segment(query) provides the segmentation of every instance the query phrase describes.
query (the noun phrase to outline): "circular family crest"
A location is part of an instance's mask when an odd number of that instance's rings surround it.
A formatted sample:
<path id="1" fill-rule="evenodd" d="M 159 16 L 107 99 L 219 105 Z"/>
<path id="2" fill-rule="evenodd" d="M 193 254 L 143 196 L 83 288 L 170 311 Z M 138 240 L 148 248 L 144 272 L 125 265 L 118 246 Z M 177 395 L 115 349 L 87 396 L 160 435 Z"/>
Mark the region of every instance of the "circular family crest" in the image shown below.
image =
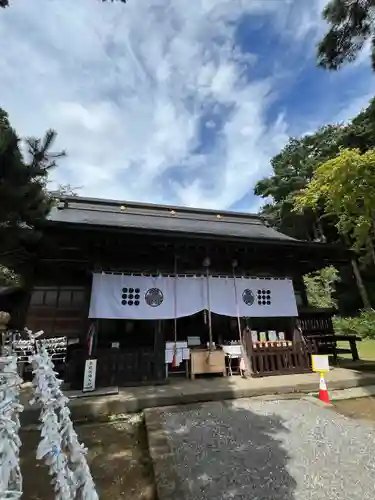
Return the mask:
<path id="1" fill-rule="evenodd" d="M 148 305 L 152 307 L 156 307 L 161 305 L 163 301 L 164 297 L 162 292 L 160 289 L 156 288 L 152 288 L 148 290 L 147 290 L 145 294 L 145 300 Z"/>
<path id="2" fill-rule="evenodd" d="M 242 297 L 243 300 L 246 305 L 251 306 L 254 302 L 255 299 L 254 296 L 253 292 L 249 289 L 245 289 L 243 292 Z"/>

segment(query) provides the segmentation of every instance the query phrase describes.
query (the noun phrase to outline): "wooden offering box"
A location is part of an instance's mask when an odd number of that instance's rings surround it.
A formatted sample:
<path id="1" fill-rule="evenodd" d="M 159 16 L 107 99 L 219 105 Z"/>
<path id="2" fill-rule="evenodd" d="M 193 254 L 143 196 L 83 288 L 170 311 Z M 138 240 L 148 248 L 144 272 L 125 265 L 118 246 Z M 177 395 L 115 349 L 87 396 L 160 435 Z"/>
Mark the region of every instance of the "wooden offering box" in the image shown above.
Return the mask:
<path id="1" fill-rule="evenodd" d="M 221 350 L 215 350 L 211 351 L 208 349 L 192 349 L 190 355 L 191 367 L 190 369 L 191 379 L 194 379 L 196 374 L 200 374 L 221 373 L 226 377 L 225 357 L 225 353 Z"/>

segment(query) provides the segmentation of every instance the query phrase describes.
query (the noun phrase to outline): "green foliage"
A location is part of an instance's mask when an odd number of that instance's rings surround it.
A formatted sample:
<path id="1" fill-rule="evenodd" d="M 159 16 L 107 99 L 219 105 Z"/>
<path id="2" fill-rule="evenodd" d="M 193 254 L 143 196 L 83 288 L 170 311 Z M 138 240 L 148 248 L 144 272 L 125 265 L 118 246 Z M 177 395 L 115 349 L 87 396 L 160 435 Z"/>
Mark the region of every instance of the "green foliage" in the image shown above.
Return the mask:
<path id="1" fill-rule="evenodd" d="M 329 266 L 311 274 L 304 276 L 304 282 L 308 299 L 309 306 L 320 308 L 333 308 L 337 306 L 336 301 L 333 296 L 335 289 L 335 285 L 339 278 L 339 273 L 333 266 Z"/>
<path id="2" fill-rule="evenodd" d="M 360 113 L 348 125 L 330 125 L 322 127 L 314 133 L 298 138 L 290 138 L 283 150 L 271 160 L 272 174 L 257 183 L 254 190 L 255 194 L 265 199 L 267 203 L 262 209 L 262 214 L 269 219 L 272 226 L 289 235 L 301 239 L 320 239 L 333 242 L 337 240 L 336 220 L 333 214 L 327 214 L 322 207 L 313 215 L 309 209 L 297 214 L 293 210 L 294 196 L 310 182 L 317 167 L 323 163 L 337 156 L 342 148 L 358 148 L 362 153 L 375 148 L 375 99 L 372 99 L 367 108 Z"/>
<path id="3" fill-rule="evenodd" d="M 333 318 L 334 328 L 336 333 L 357 335 L 364 339 L 375 339 L 375 312 L 374 308 L 369 310 L 362 310 L 359 316 L 351 317 L 339 317 L 337 316 Z"/>
<path id="4" fill-rule="evenodd" d="M 336 226 L 340 234 L 344 235 L 348 240 L 353 242 L 353 248 L 359 253 L 363 248 L 373 253 L 373 245 L 372 240 L 374 236 L 375 220 L 375 150 L 370 150 L 362 154 L 359 149 L 344 149 L 334 158 L 324 163 L 317 168 L 309 184 L 295 196 L 295 211 L 303 211 L 308 207 L 317 211 L 323 205 L 326 213 L 333 213 L 337 219 Z"/>
<path id="5" fill-rule="evenodd" d="M 273 174 L 267 178 L 261 180 L 255 185 L 254 193 L 270 201 L 262 210 L 262 215 L 269 218 L 271 225 L 291 236 L 305 240 L 326 240 L 333 241 L 337 239 L 336 231 L 332 231 L 332 225 L 327 217 L 321 220 L 314 211 L 307 209 L 302 213 L 296 213 L 293 209 L 295 195 L 305 188 L 312 178 L 317 167 L 322 163 L 338 154 L 346 133 L 346 127 L 339 125 L 329 125 L 319 129 L 316 133 L 307 135 L 301 138 L 291 138 L 282 151 L 271 160 Z"/>
<path id="6" fill-rule="evenodd" d="M 360 112 L 345 129 L 342 145 L 344 147 L 353 148 L 357 148 L 362 152 L 375 148 L 375 97 L 370 102 L 366 109 Z"/>
<path id="7" fill-rule="evenodd" d="M 324 68 L 332 70 L 337 70 L 345 63 L 354 61 L 364 46 L 367 40 L 371 41 L 372 49 L 371 58 L 373 67 L 375 70 L 375 29 L 374 16 L 375 0 L 331 0 L 323 11 L 323 17 L 331 27 L 328 32 L 318 45 L 318 52 L 317 57 L 318 65 Z"/>
<path id="8" fill-rule="evenodd" d="M 355 273 L 355 279 L 361 292 L 359 297 L 353 279 L 353 269 L 340 269 L 340 275 L 344 281 L 336 283 L 336 289 L 340 289 L 339 306 L 348 311 L 356 310 L 362 301 L 363 306 L 369 302 L 365 301 L 366 289 L 375 302 L 375 254 L 372 235 L 374 226 L 371 227 L 368 209 L 374 200 L 374 196 L 364 194 L 372 184 L 373 168 L 371 154 L 362 158 L 362 154 L 375 149 L 375 99 L 372 99 L 367 107 L 346 125 L 332 125 L 320 128 L 317 132 L 298 138 L 291 138 L 282 151 L 271 160 L 272 172 L 270 176 L 259 181 L 255 188 L 255 194 L 264 198 L 266 203 L 261 210 L 262 215 L 267 218 L 272 226 L 284 233 L 301 240 L 312 240 L 349 245 L 354 245 L 359 253 L 358 258 L 362 268 L 363 280 L 359 272 Z M 338 157 L 344 148 L 357 149 L 350 159 L 355 158 L 354 164 L 360 163 L 365 171 L 363 176 L 359 168 L 356 174 L 350 172 L 351 164 L 347 162 L 346 180 L 345 207 L 351 207 L 350 212 L 333 210 L 325 204 L 323 199 L 316 197 L 313 206 L 304 205 L 297 213 L 294 206 L 295 199 L 309 184 L 319 166 Z M 336 206 L 340 208 L 342 199 L 338 196 Z M 351 189 L 350 182 L 354 182 L 355 190 Z M 349 241 L 340 235 L 347 234 Z M 362 160 L 369 160 L 367 164 Z"/>

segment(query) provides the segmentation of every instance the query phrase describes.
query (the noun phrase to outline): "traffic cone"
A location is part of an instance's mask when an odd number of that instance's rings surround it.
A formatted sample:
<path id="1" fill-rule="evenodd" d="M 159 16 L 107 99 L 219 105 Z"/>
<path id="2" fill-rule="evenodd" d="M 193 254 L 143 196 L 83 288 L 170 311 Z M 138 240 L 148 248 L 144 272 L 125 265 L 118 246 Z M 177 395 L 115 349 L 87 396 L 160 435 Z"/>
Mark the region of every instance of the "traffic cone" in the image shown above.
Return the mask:
<path id="1" fill-rule="evenodd" d="M 326 383 L 324 378 L 324 374 L 322 372 L 320 375 L 319 398 L 319 399 L 324 402 L 328 404 L 331 404 L 329 397 L 329 396 Z"/>

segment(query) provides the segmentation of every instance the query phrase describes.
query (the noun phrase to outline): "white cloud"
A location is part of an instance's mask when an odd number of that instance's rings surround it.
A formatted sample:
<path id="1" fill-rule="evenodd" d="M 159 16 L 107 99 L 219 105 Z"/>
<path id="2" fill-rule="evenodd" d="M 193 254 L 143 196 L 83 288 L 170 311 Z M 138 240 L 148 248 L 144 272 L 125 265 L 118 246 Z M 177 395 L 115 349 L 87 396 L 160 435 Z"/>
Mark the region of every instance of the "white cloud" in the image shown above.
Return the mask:
<path id="1" fill-rule="evenodd" d="M 297 41 L 318 31 L 322 0 L 317 0 L 312 8 L 303 9 L 291 0 L 130 0 L 126 5 L 119 3 L 102 3 L 98 0 L 37 0 L 17 0 L 12 7 L 0 12 L 0 37 L 7 46 L 0 59 L 0 105 L 9 112 L 12 123 L 21 135 L 41 135 L 49 126 L 58 130 L 58 146 L 67 150 L 68 157 L 53 174 L 55 182 L 84 187 L 79 193 L 90 196 L 227 208 L 245 195 L 268 164 L 271 156 L 278 152 L 287 139 L 288 125 L 282 115 L 271 124 L 267 119 L 267 112 L 277 91 L 277 80 L 271 76 L 260 79 L 251 73 L 257 47 L 243 55 L 235 44 L 235 24 L 245 13 L 274 13 L 273 22 Z M 193 154 L 199 144 L 201 123 L 217 137 L 207 152 Z M 223 128 L 205 114 L 208 110 L 228 110 Z"/>

